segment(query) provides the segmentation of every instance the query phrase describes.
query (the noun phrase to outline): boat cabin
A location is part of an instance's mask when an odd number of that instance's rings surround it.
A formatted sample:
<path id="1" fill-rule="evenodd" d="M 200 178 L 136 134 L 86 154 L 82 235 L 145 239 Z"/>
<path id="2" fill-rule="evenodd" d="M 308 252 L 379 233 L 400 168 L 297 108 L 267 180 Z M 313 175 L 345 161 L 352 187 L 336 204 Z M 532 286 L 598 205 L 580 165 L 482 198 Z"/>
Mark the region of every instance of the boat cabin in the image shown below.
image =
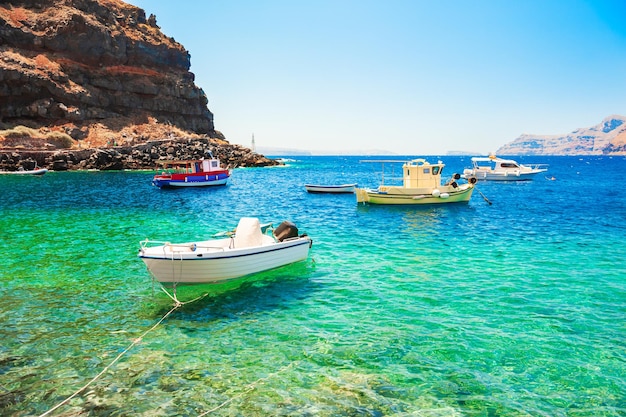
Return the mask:
<path id="1" fill-rule="evenodd" d="M 512 160 L 489 157 L 475 157 L 471 159 L 475 169 L 480 170 L 520 170 L 520 165 L 516 161 Z"/>
<path id="2" fill-rule="evenodd" d="M 164 169 L 173 170 L 177 173 L 183 173 L 187 174 L 205 172 L 221 171 L 222 169 L 218 159 L 203 159 L 201 160 L 187 160 L 179 161 L 169 160 L 157 161 L 160 166 Z"/>
<path id="3" fill-rule="evenodd" d="M 433 189 L 439 187 L 441 182 L 441 175 L 445 165 L 440 161 L 435 164 L 430 164 L 424 159 L 420 158 L 406 162 L 403 166 L 403 186 L 406 188 L 429 188 Z"/>

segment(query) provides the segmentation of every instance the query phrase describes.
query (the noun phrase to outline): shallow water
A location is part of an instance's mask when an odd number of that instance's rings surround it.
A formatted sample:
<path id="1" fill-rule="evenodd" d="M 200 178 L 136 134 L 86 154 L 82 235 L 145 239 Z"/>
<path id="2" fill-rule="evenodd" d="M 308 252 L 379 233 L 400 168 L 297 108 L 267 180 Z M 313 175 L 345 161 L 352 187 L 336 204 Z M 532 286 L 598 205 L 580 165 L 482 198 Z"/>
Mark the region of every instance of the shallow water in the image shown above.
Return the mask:
<path id="1" fill-rule="evenodd" d="M 549 163 L 554 182 L 542 177 L 523 183 L 479 183 L 470 202 L 436 207 L 358 206 L 354 195 L 306 194 L 304 183 L 357 183 L 361 186 L 376 186 L 381 165 L 358 162 L 364 157 L 298 157 L 286 167 L 235 170 L 227 187 L 165 191 L 150 186 L 151 172 L 51 172 L 40 178 L 0 176 L 0 271 L 2 303 L 0 309 L 0 415 L 27 416 L 45 413 L 80 389 L 172 309 L 172 301 L 153 284 L 142 262 L 136 257 L 140 239 L 190 241 L 233 228 L 241 216 L 258 216 L 262 222 L 290 220 L 315 240 L 309 260 L 232 283 L 183 289 L 177 295 L 189 300 L 207 293 L 207 297 L 177 309 L 137 343 L 82 393 L 52 415 L 120 416 L 125 415 L 344 416 L 626 416 L 626 246 L 626 198 L 620 187 L 626 168 L 624 157 L 524 157 L 519 162 Z M 443 157 L 448 175 L 470 165 L 468 157 Z"/>

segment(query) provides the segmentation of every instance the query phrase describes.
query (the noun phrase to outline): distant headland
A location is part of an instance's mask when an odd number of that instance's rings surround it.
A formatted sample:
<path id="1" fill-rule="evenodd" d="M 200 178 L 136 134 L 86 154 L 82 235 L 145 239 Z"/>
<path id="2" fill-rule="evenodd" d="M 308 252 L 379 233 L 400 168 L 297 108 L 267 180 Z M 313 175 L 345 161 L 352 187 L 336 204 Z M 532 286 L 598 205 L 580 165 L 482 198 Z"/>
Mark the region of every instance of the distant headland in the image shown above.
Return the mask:
<path id="1" fill-rule="evenodd" d="M 626 116 L 611 115 L 595 126 L 584 128 L 578 128 L 570 133 L 558 135 L 545 135 L 523 134 L 513 141 L 499 148 L 496 153 L 502 155 L 626 155 Z"/>

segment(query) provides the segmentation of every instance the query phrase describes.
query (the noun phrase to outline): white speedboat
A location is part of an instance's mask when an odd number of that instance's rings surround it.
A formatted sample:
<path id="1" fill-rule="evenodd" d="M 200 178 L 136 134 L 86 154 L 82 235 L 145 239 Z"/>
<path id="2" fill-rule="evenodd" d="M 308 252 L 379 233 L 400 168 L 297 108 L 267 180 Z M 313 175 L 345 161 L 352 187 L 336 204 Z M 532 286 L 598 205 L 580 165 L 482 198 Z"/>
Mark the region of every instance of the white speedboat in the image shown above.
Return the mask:
<path id="1" fill-rule="evenodd" d="M 353 184 L 331 185 L 325 185 L 305 184 L 305 188 L 307 192 L 312 193 L 354 193 L 357 184 Z"/>
<path id="2" fill-rule="evenodd" d="M 469 178 L 467 183 L 459 184 L 460 174 L 454 174 L 451 179 L 444 184 L 441 184 L 441 175 L 445 165 L 440 161 L 435 164 L 430 164 L 424 159 L 416 159 L 409 161 L 363 161 L 367 162 L 396 163 L 402 163 L 402 185 L 384 185 L 384 172 L 383 173 L 383 182 L 377 189 L 368 189 L 356 188 L 357 203 L 396 205 L 409 205 L 436 204 L 460 202 L 467 202 L 471 197 L 476 182 L 475 178 Z"/>
<path id="3" fill-rule="evenodd" d="M 547 165 L 543 164 L 535 164 L 523 165 L 513 160 L 509 159 L 498 158 L 494 155 L 487 157 L 475 157 L 471 158 L 472 164 L 472 168 L 466 168 L 463 173 L 464 178 L 474 177 L 478 180 L 495 181 L 518 181 L 531 180 L 536 175 L 547 171 Z"/>
<path id="4" fill-rule="evenodd" d="M 216 283 L 276 268 L 307 259 L 312 240 L 306 234 L 298 235 L 298 228 L 292 222 L 283 222 L 275 229 L 263 234 L 258 218 L 243 217 L 234 232 L 223 238 L 183 243 L 160 242 L 147 240 L 140 242 L 139 256 L 146 265 L 154 280 L 166 285 Z"/>

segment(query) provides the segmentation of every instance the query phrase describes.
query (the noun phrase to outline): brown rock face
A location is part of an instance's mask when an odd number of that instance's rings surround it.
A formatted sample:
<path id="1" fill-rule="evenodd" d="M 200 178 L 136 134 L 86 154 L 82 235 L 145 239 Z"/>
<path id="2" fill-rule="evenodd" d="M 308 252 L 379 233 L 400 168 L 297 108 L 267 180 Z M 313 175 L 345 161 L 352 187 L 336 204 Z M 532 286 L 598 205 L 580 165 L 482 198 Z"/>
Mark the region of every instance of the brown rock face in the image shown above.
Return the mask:
<path id="1" fill-rule="evenodd" d="M 146 17 L 143 9 L 115 0 L 6 0 L 0 3 L 0 129 L 8 129 L 20 125 L 36 128 L 46 127 L 53 131 L 65 133 L 76 140 L 85 140 L 87 145 L 98 146 L 104 143 L 93 139 L 93 131 L 104 127 L 117 132 L 126 127 L 152 123 L 212 137 L 221 137 L 214 129 L 212 113 L 207 108 L 207 98 L 203 91 L 194 84 L 194 76 L 190 71 L 190 55 L 181 45 L 161 33 L 154 16 Z"/>

